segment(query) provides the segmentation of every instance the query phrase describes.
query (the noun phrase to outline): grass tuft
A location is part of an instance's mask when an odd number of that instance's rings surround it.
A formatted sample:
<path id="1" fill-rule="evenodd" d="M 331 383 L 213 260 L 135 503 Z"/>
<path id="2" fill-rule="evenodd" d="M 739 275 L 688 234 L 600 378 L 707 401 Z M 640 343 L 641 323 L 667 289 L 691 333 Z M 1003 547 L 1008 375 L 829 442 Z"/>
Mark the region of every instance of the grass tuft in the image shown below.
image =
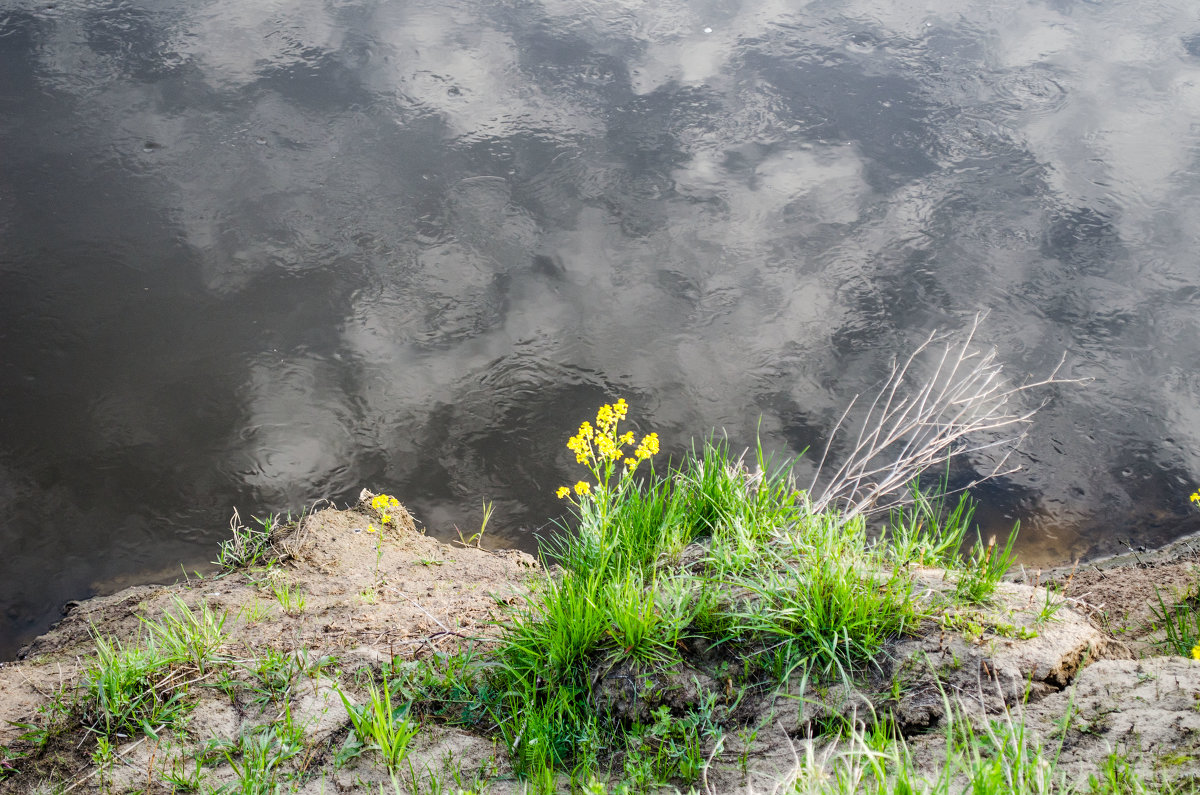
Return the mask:
<path id="1" fill-rule="evenodd" d="M 371 682 L 367 682 L 367 699 L 362 705 L 357 705 L 338 687 L 338 693 L 354 728 L 354 740 L 366 748 L 377 751 L 389 772 L 396 773 L 407 755 L 409 744 L 419 731 L 419 722 L 410 719 L 408 705 L 393 707 L 391 683 L 385 671 L 381 687 Z"/>
<path id="2" fill-rule="evenodd" d="M 129 736 L 142 732 L 154 736 L 162 726 L 174 726 L 186 712 L 187 705 L 183 700 L 183 691 L 169 688 L 171 656 L 156 647 L 136 645 L 124 646 L 118 641 L 95 636 L 96 655 L 84 676 L 85 703 L 84 708 L 84 722 L 95 732 L 109 738 L 122 734 Z"/>
<path id="3" fill-rule="evenodd" d="M 1151 606 L 1155 628 L 1164 635 L 1156 644 L 1161 650 L 1169 654 L 1200 659 L 1200 594 L 1196 594 L 1194 585 L 1193 590 L 1180 594 L 1173 605 L 1168 606 L 1163 598 L 1162 593 L 1156 589 L 1157 606 Z"/>
<path id="4" fill-rule="evenodd" d="M 236 508 L 230 521 L 231 538 L 221 542 L 215 563 L 227 572 L 258 565 L 265 562 L 270 558 L 272 546 L 271 535 L 278 525 L 279 517 L 273 513 L 262 519 L 252 516 L 252 521 L 258 524 L 257 528 L 244 526 L 241 521 Z"/>
<path id="5" fill-rule="evenodd" d="M 958 566 L 959 571 L 956 586 L 956 597 L 970 604 L 985 604 L 991 600 L 1002 577 L 1012 566 L 1015 560 L 1015 553 L 1013 549 L 1019 528 L 1019 522 L 1010 533 L 1003 547 L 997 546 L 995 537 L 991 537 L 986 545 L 979 539 L 968 557 L 961 561 Z"/>
<path id="6" fill-rule="evenodd" d="M 176 596 L 172 608 L 166 611 L 159 621 L 151 621 L 143 618 L 142 623 L 149 635 L 152 645 L 170 661 L 190 664 L 203 674 L 209 668 L 216 652 L 225 641 L 229 634 L 223 629 L 229 615 L 223 612 L 219 615 L 212 611 L 206 602 L 202 602 L 198 610 L 194 612 L 183 600 Z"/>

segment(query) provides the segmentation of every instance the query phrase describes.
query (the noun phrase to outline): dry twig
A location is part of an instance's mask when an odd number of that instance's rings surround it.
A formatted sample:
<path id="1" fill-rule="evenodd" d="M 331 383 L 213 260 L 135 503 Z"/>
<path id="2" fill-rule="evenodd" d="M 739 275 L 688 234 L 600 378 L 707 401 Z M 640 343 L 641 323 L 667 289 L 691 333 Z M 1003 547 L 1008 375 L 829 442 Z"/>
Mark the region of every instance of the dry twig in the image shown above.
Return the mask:
<path id="1" fill-rule="evenodd" d="M 953 457 L 993 451 L 994 462 L 982 476 L 963 488 L 969 488 L 980 482 L 1018 470 L 1007 463 L 1024 438 L 1033 415 L 1046 403 L 1045 399 L 1031 409 L 1015 405 L 1029 392 L 1054 385 L 1084 381 L 1058 377 L 1066 356 L 1046 377 L 1014 386 L 1001 377 L 1003 367 L 994 348 L 986 351 L 976 347 L 975 336 L 985 315 L 977 315 L 960 343 L 955 341 L 955 334 L 934 332 L 901 364 L 894 360 L 889 377 L 862 420 L 852 450 L 821 491 L 815 491 L 834 444 L 857 400 L 857 395 L 836 423 L 810 488 L 814 511 L 837 509 L 846 517 L 884 513 L 911 501 L 912 495 L 905 487 L 922 472 L 943 464 Z M 916 362 L 941 346 L 941 351 L 932 374 L 922 381 L 915 379 Z"/>

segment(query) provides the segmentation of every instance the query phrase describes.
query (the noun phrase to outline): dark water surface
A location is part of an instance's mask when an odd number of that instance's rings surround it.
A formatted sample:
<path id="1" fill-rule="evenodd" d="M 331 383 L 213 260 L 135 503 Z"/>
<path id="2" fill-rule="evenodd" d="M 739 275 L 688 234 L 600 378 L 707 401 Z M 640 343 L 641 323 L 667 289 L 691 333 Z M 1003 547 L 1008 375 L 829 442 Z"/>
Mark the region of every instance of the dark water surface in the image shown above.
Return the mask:
<path id="1" fill-rule="evenodd" d="M 1023 558 L 1036 563 L 1160 542 L 1189 529 L 1187 497 L 1200 473 L 1200 7 L 1192 0 L 809 1 L 485 0 L 0 0 L 0 658 L 56 617 L 62 601 L 209 562 L 234 505 L 245 515 L 352 497 L 364 485 L 398 494 L 436 536 L 478 527 L 481 499 L 497 500 L 491 543 L 523 546 L 562 509 L 552 491 L 577 473 L 564 439 L 603 400 L 625 396 L 642 431 L 658 430 L 668 453 L 715 426 L 741 447 L 760 429 L 769 448 L 785 452 L 820 446 L 849 397 L 877 385 L 887 361 L 937 328 L 962 328 L 979 309 L 992 310 L 979 334 L 1017 376 L 1045 371 L 1067 352 L 1066 374 L 1095 382 L 1053 393 L 1022 453 L 1023 471 L 982 490 L 989 528 L 1024 521 Z"/>

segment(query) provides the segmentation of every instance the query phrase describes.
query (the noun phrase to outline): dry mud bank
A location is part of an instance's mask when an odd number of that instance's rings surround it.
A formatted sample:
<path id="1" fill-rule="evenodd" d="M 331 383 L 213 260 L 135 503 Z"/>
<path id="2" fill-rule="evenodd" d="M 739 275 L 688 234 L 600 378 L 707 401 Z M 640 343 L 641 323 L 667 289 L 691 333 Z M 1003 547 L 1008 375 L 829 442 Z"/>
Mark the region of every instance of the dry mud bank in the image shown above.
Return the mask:
<path id="1" fill-rule="evenodd" d="M 193 579 L 165 587 L 138 587 L 71 606 L 63 621 L 24 650 L 21 660 L 0 667 L 0 745 L 5 746 L 3 792 L 261 791 L 265 792 L 448 791 L 523 792 L 529 786 L 514 775 L 503 743 L 480 721 L 474 734 L 425 716 L 397 776 L 390 775 L 373 752 L 346 754 L 351 721 L 343 697 L 361 704 L 381 667 L 416 660 L 434 667 L 469 645 L 486 651 L 504 613 L 548 575 L 527 554 L 442 544 L 421 534 L 401 507 L 383 533 L 371 532 L 379 518 L 365 502 L 356 509 L 320 511 L 273 540 L 275 562 L 209 579 Z M 865 724 L 886 716 L 900 730 L 921 776 L 938 781 L 948 757 L 946 723 L 956 718 L 977 726 L 1016 720 L 1053 752 L 1066 778 L 1084 783 L 1114 754 L 1151 778 L 1186 783 L 1200 779 L 1200 661 L 1155 655 L 1151 608 L 1158 598 L 1196 598 L 1197 545 L 1184 543 L 1157 553 L 1004 582 L 988 607 L 944 609 L 914 634 L 892 642 L 872 673 L 851 685 L 797 679 L 778 692 L 737 695 L 722 673 L 730 662 L 698 650 L 675 670 L 648 675 L 627 665 L 598 669 L 594 692 L 604 708 L 630 722 L 645 722 L 664 709 L 675 715 L 707 699 L 731 731 L 703 750 L 709 763 L 694 788 L 710 792 L 773 792 L 802 766 L 825 764 L 846 744 L 821 737 L 820 729 L 843 717 Z M 98 636 L 134 648 L 151 629 L 190 617 L 220 625 L 220 642 L 202 662 L 173 664 L 150 678 L 160 701 L 175 701 L 183 717 L 170 729 L 118 732 L 109 752 L 100 747 L 84 685 L 95 665 Z M 914 570 L 918 597 L 933 605 L 952 586 L 941 570 Z M 246 789 L 246 771 L 254 748 L 273 754 L 268 789 Z M 1063 594 L 1052 594 L 1036 583 L 1055 583 Z"/>
<path id="2" fill-rule="evenodd" d="M 186 787 L 170 780 L 192 772 L 184 763 L 214 741 L 233 742 L 256 727 L 272 723 L 285 705 L 304 734 L 304 751 L 288 762 L 330 792 L 355 781 L 355 773 L 322 775 L 331 747 L 347 735 L 349 719 L 334 686 L 353 694 L 355 673 L 399 657 L 415 659 L 444 653 L 474 639 L 486 644 L 500 606 L 519 599 L 536 564 L 528 554 L 446 545 L 418 533 L 410 516 L 400 507 L 393 523 L 381 533 L 368 530 L 380 522 L 366 510 L 324 510 L 307 517 L 292 534 L 275 539 L 276 564 L 168 586 L 141 586 L 69 606 L 69 612 L 57 626 L 22 650 L 22 660 L 0 667 L 0 743 L 21 754 L 29 750 L 28 729 L 75 717 L 70 707 L 96 653 L 94 636 L 113 637 L 129 647 L 145 634 L 146 622 L 180 614 L 177 599 L 198 614 L 201 606 L 226 619 L 222 630 L 228 633 L 216 656 L 223 661 L 204 673 L 187 669 L 189 708 L 185 731 L 174 736 L 132 737 L 115 747 L 115 761 L 102 777 L 92 761 L 95 739 L 69 726 L 51 727 L 58 734 L 30 756 L 10 759 L 5 766 L 18 771 L 0 784 L 5 792 L 54 791 L 62 784 L 76 792 L 183 791 Z M 493 744 L 430 728 L 416 743 L 419 755 L 454 754 L 468 765 L 491 763 Z M 217 753 L 215 764 L 202 770 L 202 792 L 237 780 L 236 770 Z M 262 660 L 291 658 L 268 672 L 291 680 L 272 690 Z M 46 707 L 56 700 L 68 702 L 65 717 Z"/>

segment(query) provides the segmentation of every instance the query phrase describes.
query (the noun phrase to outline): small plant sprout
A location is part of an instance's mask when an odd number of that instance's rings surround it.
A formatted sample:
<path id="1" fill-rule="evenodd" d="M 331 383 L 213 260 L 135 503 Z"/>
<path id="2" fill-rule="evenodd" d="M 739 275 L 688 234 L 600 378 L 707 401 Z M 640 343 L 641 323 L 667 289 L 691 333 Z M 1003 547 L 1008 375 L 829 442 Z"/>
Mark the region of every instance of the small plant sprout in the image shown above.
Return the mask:
<path id="1" fill-rule="evenodd" d="M 295 656 L 271 649 L 267 649 L 262 656 L 248 663 L 246 667 L 257 681 L 249 686 L 250 691 L 257 693 L 254 702 L 259 703 L 273 702 L 287 704 L 292 693 L 294 685 L 304 668 L 302 662 Z"/>
<path id="2" fill-rule="evenodd" d="M 253 624 L 262 621 L 267 618 L 273 608 L 272 604 L 263 601 L 258 598 L 242 606 L 238 614 L 246 623 Z"/>
<path id="3" fill-rule="evenodd" d="M 1064 597 L 1056 593 L 1049 587 L 1043 589 L 1045 592 L 1043 603 L 1034 616 L 1034 626 L 1041 626 L 1051 621 L 1058 612 L 1067 603 Z"/>
<path id="4" fill-rule="evenodd" d="M 170 770 L 162 773 L 163 781 L 171 786 L 174 792 L 197 792 L 201 791 L 206 774 L 202 760 L 197 757 L 178 756 L 172 759 Z"/>
<path id="5" fill-rule="evenodd" d="M 463 546 L 473 546 L 476 548 L 481 548 L 482 540 L 494 509 L 494 503 L 486 501 L 483 505 L 483 513 L 480 530 L 464 540 L 462 531 L 456 527 L 458 534 L 458 543 Z"/>
<path id="6" fill-rule="evenodd" d="M 981 539 L 977 542 L 970 555 L 963 563 L 956 585 L 956 595 L 970 604 L 983 604 L 991 599 L 1001 579 L 1013 565 L 1015 558 L 1014 546 L 1020 524 L 1014 526 L 1002 548 L 998 547 L 995 536 L 990 537 L 988 543 L 984 545 Z"/>
<path id="7" fill-rule="evenodd" d="M 106 774 L 115 759 L 115 750 L 109 738 L 99 734 L 95 750 L 91 753 L 91 761 L 98 771 L 99 785 L 102 792 L 107 790 L 110 783 L 106 786 Z"/>
<path id="8" fill-rule="evenodd" d="M 239 787 L 235 790 L 247 795 L 267 795 L 280 792 L 287 775 L 281 769 L 283 763 L 300 753 L 302 748 L 293 737 L 281 733 L 278 725 L 256 726 L 242 735 L 234 748 L 225 748 L 224 753 L 225 759 L 236 775 Z M 240 760 L 235 758 L 235 750 L 240 752 Z"/>
<path id="9" fill-rule="evenodd" d="M 278 581 L 272 581 L 271 588 L 273 595 L 286 614 L 293 616 L 299 615 L 304 612 L 306 605 L 307 592 L 301 586 L 290 583 Z"/>

